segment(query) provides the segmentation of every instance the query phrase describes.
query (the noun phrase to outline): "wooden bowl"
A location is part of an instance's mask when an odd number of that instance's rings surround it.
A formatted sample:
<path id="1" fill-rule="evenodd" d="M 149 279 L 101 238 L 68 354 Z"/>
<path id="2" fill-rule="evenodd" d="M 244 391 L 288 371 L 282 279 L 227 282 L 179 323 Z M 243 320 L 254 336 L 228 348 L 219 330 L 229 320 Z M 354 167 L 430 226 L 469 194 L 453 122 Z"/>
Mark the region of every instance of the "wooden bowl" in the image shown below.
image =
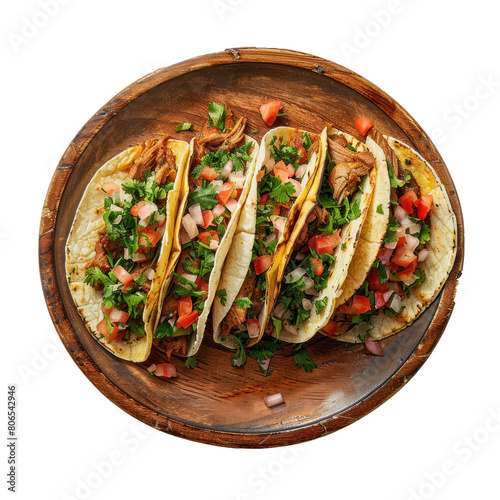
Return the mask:
<path id="1" fill-rule="evenodd" d="M 123 90 L 88 121 L 70 144 L 57 167 L 47 194 L 41 219 L 39 249 L 41 280 L 49 312 L 64 345 L 81 370 L 102 393 L 121 408 L 140 420 L 162 431 L 192 440 L 224 446 L 260 448 L 293 444 L 313 439 L 340 429 L 372 411 L 399 390 L 419 369 L 442 335 L 454 305 L 454 298 L 463 260 L 463 226 L 459 200 L 450 175 L 441 157 L 427 135 L 404 109 L 381 90 L 360 76 L 334 63 L 311 55 L 285 50 L 244 48 L 198 57 L 151 73 Z M 65 278 L 64 261 L 65 244 L 78 205 L 87 183 L 102 164 L 119 152 L 157 134 L 174 133 L 175 125 L 184 122 L 193 122 L 195 132 L 204 125 L 209 101 L 224 102 L 237 113 L 249 117 L 248 132 L 259 140 L 268 129 L 259 116 L 258 107 L 270 98 L 284 101 L 286 115 L 275 123 L 318 132 L 328 123 L 357 136 L 353 121 L 364 115 L 371 117 L 381 131 L 412 145 L 432 164 L 446 187 L 458 222 L 458 255 L 452 272 L 441 294 L 413 325 L 397 335 L 381 341 L 386 357 L 365 356 L 360 345 L 347 345 L 318 335 L 307 344 L 317 368 L 310 374 L 295 367 L 291 345 L 272 358 L 273 375 L 265 378 L 252 358 L 243 368 L 232 368 L 230 363 L 231 352 L 213 343 L 211 330 L 206 332 L 204 342 L 197 356 L 198 367 L 187 370 L 181 360 L 177 360 L 178 378 L 168 382 L 151 376 L 145 368 L 164 356 L 154 350 L 148 363 L 138 365 L 118 359 L 105 350 L 89 335 L 75 307 Z M 270 409 L 265 406 L 263 397 L 277 392 L 283 393 L 286 404 Z M 178 138 L 190 140 L 193 131 L 174 134 Z"/>

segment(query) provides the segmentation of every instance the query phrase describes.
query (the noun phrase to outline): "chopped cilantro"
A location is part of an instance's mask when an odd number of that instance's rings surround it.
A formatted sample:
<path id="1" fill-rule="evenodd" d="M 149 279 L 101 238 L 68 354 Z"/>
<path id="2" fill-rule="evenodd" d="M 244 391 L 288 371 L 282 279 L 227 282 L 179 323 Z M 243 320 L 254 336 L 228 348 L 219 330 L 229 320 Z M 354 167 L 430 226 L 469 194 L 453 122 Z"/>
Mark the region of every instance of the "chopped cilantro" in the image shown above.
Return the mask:
<path id="1" fill-rule="evenodd" d="M 294 355 L 294 360 L 296 365 L 299 369 L 302 368 L 309 373 L 313 371 L 316 366 L 314 362 L 308 352 L 303 346 L 303 342 L 294 347 L 295 352 Z"/>
<path id="2" fill-rule="evenodd" d="M 376 212 L 383 215 L 384 213 L 383 209 L 382 204 L 379 204 L 377 207 L 376 211 L 378 211 Z"/>
<path id="3" fill-rule="evenodd" d="M 192 126 L 192 124 L 187 122 L 183 122 L 175 127 L 175 132 L 184 131 L 189 130 Z"/>
<path id="4" fill-rule="evenodd" d="M 227 292 L 225 289 L 224 289 L 217 290 L 216 295 L 216 296 L 220 298 L 221 305 L 224 306 L 225 306 L 227 297 Z"/>
<path id="5" fill-rule="evenodd" d="M 323 309 L 325 308 L 328 303 L 328 296 L 325 296 L 323 299 L 315 301 L 315 306 L 316 314 L 320 314 Z"/>
<path id="6" fill-rule="evenodd" d="M 201 207 L 201 210 L 211 210 L 220 203 L 216 198 L 217 194 L 217 190 L 215 184 L 209 184 L 205 187 L 199 185 L 189 196 L 189 200 L 188 207 L 199 203 Z"/>
<path id="7" fill-rule="evenodd" d="M 190 369 L 194 369 L 198 363 L 196 359 L 191 357 L 188 357 L 185 362 L 185 367 Z"/>
<path id="8" fill-rule="evenodd" d="M 208 107 L 209 111 L 209 115 L 208 119 L 210 127 L 217 127 L 220 131 L 225 132 L 225 125 L 224 120 L 227 114 L 224 104 L 215 102 L 211 102 Z"/>
<path id="9" fill-rule="evenodd" d="M 248 308 L 252 306 L 252 301 L 247 297 L 243 298 L 240 298 L 235 300 L 234 302 L 239 308 L 243 310 Z"/>

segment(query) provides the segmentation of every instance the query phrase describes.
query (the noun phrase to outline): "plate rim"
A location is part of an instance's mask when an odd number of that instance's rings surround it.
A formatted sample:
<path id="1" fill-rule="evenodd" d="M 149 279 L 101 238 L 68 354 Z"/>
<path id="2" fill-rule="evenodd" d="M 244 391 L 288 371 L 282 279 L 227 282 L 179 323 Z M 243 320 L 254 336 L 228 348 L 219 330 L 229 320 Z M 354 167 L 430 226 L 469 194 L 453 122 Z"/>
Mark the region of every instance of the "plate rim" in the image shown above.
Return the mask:
<path id="1" fill-rule="evenodd" d="M 194 441 L 226 447 L 265 448 L 301 443 L 332 433 L 362 418 L 391 397 L 413 377 L 427 359 L 442 335 L 453 310 L 458 281 L 463 269 L 464 247 L 463 218 L 457 191 L 447 168 L 437 149 L 425 132 L 407 111 L 386 93 L 360 75 L 336 63 L 307 53 L 283 49 L 246 47 L 228 49 L 224 51 L 195 57 L 152 72 L 127 86 L 97 111 L 75 136 L 59 161 L 46 194 L 40 223 L 39 238 L 39 262 L 41 282 L 47 307 L 56 330 L 66 349 L 78 366 L 95 387 L 111 401 L 132 416 L 161 431 Z M 90 142 L 106 123 L 124 107 L 151 89 L 181 75 L 207 67 L 234 64 L 269 63 L 295 67 L 311 71 L 345 85 L 367 98 L 393 120 L 408 136 L 419 153 L 435 167 L 448 193 L 457 221 L 457 253 L 455 263 L 439 300 L 436 312 L 428 329 L 417 346 L 402 366 L 386 381 L 364 399 L 338 414 L 330 416 L 321 421 L 290 430 L 252 433 L 209 430 L 174 420 L 143 406 L 111 382 L 101 371 L 80 343 L 67 316 L 58 291 L 53 248 L 59 201 L 74 167 Z"/>

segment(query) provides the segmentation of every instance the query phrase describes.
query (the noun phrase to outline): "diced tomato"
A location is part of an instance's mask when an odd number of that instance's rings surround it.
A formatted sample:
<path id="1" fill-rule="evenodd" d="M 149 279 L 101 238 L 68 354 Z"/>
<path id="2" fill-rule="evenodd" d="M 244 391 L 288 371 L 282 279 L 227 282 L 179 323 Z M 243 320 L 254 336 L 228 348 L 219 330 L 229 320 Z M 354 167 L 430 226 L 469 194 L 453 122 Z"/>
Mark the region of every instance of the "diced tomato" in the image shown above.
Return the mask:
<path id="1" fill-rule="evenodd" d="M 431 195 L 424 195 L 414 203 L 417 208 L 417 215 L 420 220 L 424 220 L 426 218 L 429 211 L 433 203 L 433 196 Z"/>
<path id="2" fill-rule="evenodd" d="M 215 170 L 215 169 L 204 165 L 203 169 L 200 174 L 199 178 L 205 180 L 211 181 L 215 180 L 218 176 L 219 175 Z"/>
<path id="3" fill-rule="evenodd" d="M 177 327 L 180 328 L 186 328 L 193 324 L 198 318 L 199 314 L 197 310 L 193 310 L 192 312 L 186 315 L 182 316 L 179 317 L 176 323 Z"/>
<path id="4" fill-rule="evenodd" d="M 209 228 L 208 227 L 212 222 L 214 218 L 214 216 L 211 210 L 204 210 L 202 213 L 203 218 L 203 222 L 202 227 L 205 229 Z"/>
<path id="5" fill-rule="evenodd" d="M 364 296 L 358 295 L 354 295 L 351 300 L 339 307 L 339 313 L 344 314 L 352 315 L 356 315 L 363 314 L 371 310 L 369 298 Z"/>
<path id="6" fill-rule="evenodd" d="M 269 195 L 269 193 L 265 193 L 267 194 L 262 195 L 258 203 L 260 205 L 265 205 L 267 202 Z"/>
<path id="7" fill-rule="evenodd" d="M 97 324 L 97 331 L 106 337 L 110 340 L 121 340 L 121 339 L 123 335 L 124 331 L 120 331 L 117 324 L 115 323 L 111 323 L 113 329 L 111 333 L 108 332 L 108 329 L 107 324 L 105 320 L 103 320 Z"/>
<path id="8" fill-rule="evenodd" d="M 368 273 L 367 278 L 369 282 L 369 289 L 372 290 L 379 290 L 381 287 L 381 281 L 378 272 L 374 271 Z"/>
<path id="9" fill-rule="evenodd" d="M 105 192 L 110 195 L 112 195 L 113 192 L 120 192 L 120 188 L 117 184 L 113 182 L 108 182 L 110 183 L 105 183 L 102 187 Z"/>
<path id="10" fill-rule="evenodd" d="M 311 262 L 314 267 L 314 270 L 315 276 L 319 276 L 323 273 L 324 269 L 324 266 L 321 259 L 311 258 Z"/>
<path id="11" fill-rule="evenodd" d="M 272 126 L 278 115 L 281 105 L 281 101 L 277 100 L 273 100 L 260 106 L 259 110 L 260 114 L 264 121 L 268 126 Z"/>
<path id="12" fill-rule="evenodd" d="M 397 241 L 396 249 L 400 248 L 404 245 L 406 241 L 406 237 L 404 236 L 399 238 L 398 239 L 398 243 Z"/>
<path id="13" fill-rule="evenodd" d="M 234 189 L 234 183 L 232 182 L 227 182 L 222 185 L 222 186 L 216 198 L 218 199 L 221 205 L 225 205 L 227 201 L 230 197 Z"/>
<path id="14" fill-rule="evenodd" d="M 405 268 L 411 263 L 415 260 L 417 260 L 417 256 L 411 251 L 403 247 L 401 247 L 396 249 L 396 251 L 392 258 L 392 263 Z"/>
<path id="15" fill-rule="evenodd" d="M 130 211 L 131 215 L 136 216 L 138 216 L 140 211 L 142 207 L 143 207 L 148 204 L 147 203 L 146 201 L 142 200 L 143 201 L 139 201 L 138 203 L 131 207 Z"/>
<path id="16" fill-rule="evenodd" d="M 104 304 L 104 301 L 101 305 L 101 309 L 103 313 L 107 315 L 109 318 L 109 316 L 111 312 L 114 308 L 114 305 L 111 306 L 111 308 L 107 309 Z"/>
<path id="17" fill-rule="evenodd" d="M 341 242 L 341 238 L 340 234 L 341 230 L 339 229 L 337 232 L 327 236 L 322 236 L 318 235 L 313 237 L 309 240 L 308 245 L 313 249 L 320 255 L 327 253 L 333 255 L 334 248 L 336 248 Z"/>
<path id="18" fill-rule="evenodd" d="M 394 250 L 392 249 L 388 249 L 384 247 L 385 248 L 381 248 L 377 255 L 377 256 L 384 265 L 388 265 L 391 256 L 392 256 Z"/>
<path id="19" fill-rule="evenodd" d="M 125 270 L 126 269 L 121 266 L 117 266 L 111 270 L 116 277 L 123 285 L 127 286 L 131 283 L 133 279 L 132 275 Z"/>
<path id="20" fill-rule="evenodd" d="M 366 136 L 368 132 L 374 125 L 373 121 L 366 117 L 363 117 L 355 121 L 355 125 L 357 130 L 362 136 Z"/>
<path id="21" fill-rule="evenodd" d="M 172 378 L 177 377 L 177 374 L 175 366 L 171 363 L 161 363 L 156 365 L 155 373 L 157 377 L 168 379 Z"/>
<path id="22" fill-rule="evenodd" d="M 385 304 L 384 296 L 384 292 L 377 290 L 374 295 L 375 295 L 375 308 L 378 309 L 384 306 Z"/>
<path id="23" fill-rule="evenodd" d="M 418 259 L 416 257 L 409 265 L 402 270 L 397 273 L 398 277 L 403 281 L 407 281 L 412 275 L 414 272 L 416 268 L 418 263 Z"/>
<path id="24" fill-rule="evenodd" d="M 338 323 L 332 320 L 329 320 L 327 324 L 322 328 L 322 331 L 329 337 L 330 337 L 334 338 L 335 334 L 336 331 L 338 327 Z"/>
<path id="25" fill-rule="evenodd" d="M 400 206 L 404 209 L 407 214 L 411 214 L 413 211 L 413 206 L 414 202 L 418 199 L 418 197 L 415 191 L 416 190 L 410 190 L 400 197 L 398 201 L 399 201 Z"/>
<path id="26" fill-rule="evenodd" d="M 264 255 L 257 257 L 254 261 L 254 268 L 257 275 L 261 274 L 269 269 L 271 265 L 272 261 L 272 256 L 270 255 Z"/>
<path id="27" fill-rule="evenodd" d="M 180 297 L 177 299 L 178 313 L 179 317 L 190 314 L 193 310 L 192 305 L 192 299 L 189 295 L 184 297 Z"/>
<path id="28" fill-rule="evenodd" d="M 161 214 L 163 215 L 158 222 L 158 227 L 162 227 L 164 226 L 166 222 L 166 218 L 165 214 Z"/>
<path id="29" fill-rule="evenodd" d="M 202 279 L 198 276 L 195 281 L 196 286 L 197 284 L 197 289 L 195 290 L 199 291 L 208 292 L 209 286 L 208 288 L 208 283 Z M 201 297 L 200 296 L 201 300 L 206 300 L 206 294 Z"/>
<path id="30" fill-rule="evenodd" d="M 298 152 L 301 153 L 299 161 L 299 164 L 301 164 L 305 163 L 308 159 L 309 158 L 307 153 L 304 147 L 302 145 L 301 147 L 297 147 Z"/>
<path id="31" fill-rule="evenodd" d="M 138 253 L 147 253 L 150 251 L 151 247 L 155 247 L 161 239 L 161 235 L 151 227 L 146 227 L 146 228 L 138 230 L 139 238 L 138 242 L 139 246 Z"/>
<path id="32" fill-rule="evenodd" d="M 244 189 L 236 189 L 237 195 L 236 194 L 236 198 L 238 201 L 240 197 L 243 190 Z"/>
<path id="33" fill-rule="evenodd" d="M 219 131 L 220 130 L 216 127 L 210 127 L 212 128 L 207 128 L 202 131 L 202 133 L 204 137 L 209 136 L 215 133 L 218 133 Z"/>
<path id="34" fill-rule="evenodd" d="M 214 240 L 219 241 L 219 237 L 216 231 L 207 231 L 199 234 L 198 237 L 201 242 L 207 245 L 210 245 L 210 241 Z"/>

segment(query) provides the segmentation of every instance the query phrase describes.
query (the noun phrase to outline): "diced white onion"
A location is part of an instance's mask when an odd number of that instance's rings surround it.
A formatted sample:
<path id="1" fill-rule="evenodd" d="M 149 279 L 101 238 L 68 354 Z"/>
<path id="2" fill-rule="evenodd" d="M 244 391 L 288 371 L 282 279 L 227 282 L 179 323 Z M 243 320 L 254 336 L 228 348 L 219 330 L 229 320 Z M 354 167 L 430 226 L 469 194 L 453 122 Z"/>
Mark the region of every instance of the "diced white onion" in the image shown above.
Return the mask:
<path id="1" fill-rule="evenodd" d="M 304 289 L 306 292 L 314 287 L 314 280 L 312 279 L 307 276 L 305 277 L 304 278 Z"/>
<path id="2" fill-rule="evenodd" d="M 271 218 L 273 225 L 279 232 L 283 232 L 287 219 L 288 218 L 277 216 L 272 216 Z"/>
<path id="3" fill-rule="evenodd" d="M 412 274 L 412 275 L 406 278 L 402 279 L 402 280 L 407 286 L 411 285 L 414 281 L 418 279 L 418 277 L 414 274 Z"/>
<path id="4" fill-rule="evenodd" d="M 129 249 L 126 247 L 125 246 L 124 253 L 124 259 L 127 260 L 129 259 Z"/>
<path id="5" fill-rule="evenodd" d="M 132 255 L 132 260 L 135 262 L 141 261 L 145 260 L 144 254 L 136 252 Z"/>
<path id="6" fill-rule="evenodd" d="M 158 226 L 156 230 L 159 235 L 162 236 L 164 235 L 166 229 L 166 225 L 162 225 L 164 226 L 159 227 Z"/>
<path id="7" fill-rule="evenodd" d="M 122 219 L 122 215 L 121 214 L 117 216 L 113 222 L 113 224 L 118 224 L 120 223 Z"/>
<path id="8" fill-rule="evenodd" d="M 133 197 L 132 194 L 128 193 L 124 193 L 123 191 L 120 191 L 120 199 L 124 202 L 131 202 L 133 201 Z"/>
<path id="9" fill-rule="evenodd" d="M 151 373 L 156 371 L 156 364 L 152 364 L 151 366 L 147 368 L 148 372 Z"/>
<path id="10" fill-rule="evenodd" d="M 233 162 L 230 160 L 228 160 L 224 166 L 220 174 L 225 180 L 233 170 Z"/>
<path id="11" fill-rule="evenodd" d="M 302 308 L 303 306 L 304 310 L 309 311 L 311 310 L 313 306 L 311 301 L 308 299 L 302 299 Z"/>
<path id="12" fill-rule="evenodd" d="M 212 239 L 209 244 L 210 249 L 212 250 L 216 250 L 218 248 L 219 244 L 218 240 Z"/>
<path id="13" fill-rule="evenodd" d="M 406 241 L 405 248 L 412 252 L 417 248 L 420 243 L 419 239 L 409 234 L 406 234 Z"/>
<path id="14" fill-rule="evenodd" d="M 149 280 L 153 280 L 154 276 L 155 276 L 155 270 L 154 270 L 150 267 L 143 272 L 143 273 L 146 277 Z"/>
<path id="15" fill-rule="evenodd" d="M 399 205 L 395 205 L 394 208 L 394 215 L 396 219 L 400 222 L 405 218 L 407 217 L 406 211 Z"/>
<path id="16" fill-rule="evenodd" d="M 247 325 L 248 330 L 248 334 L 250 338 L 255 338 L 259 336 L 260 330 L 259 325 L 257 324 L 252 323 L 252 324 Z"/>
<path id="17" fill-rule="evenodd" d="M 394 241 L 396 242 L 389 242 L 385 243 L 385 248 L 390 249 L 392 250 L 396 248 L 398 241 Z"/>
<path id="18" fill-rule="evenodd" d="M 285 282 L 288 283 L 292 283 L 298 281 L 301 277 L 305 275 L 307 271 L 303 268 L 299 267 L 289 273 L 285 276 Z"/>
<path id="19" fill-rule="evenodd" d="M 398 313 L 400 312 L 402 305 L 400 296 L 396 293 L 394 295 L 390 305 L 391 309 Z"/>
<path id="20" fill-rule="evenodd" d="M 298 335 L 298 331 L 296 327 L 291 324 L 288 320 L 284 320 L 283 323 L 285 330 L 294 335 Z"/>
<path id="21" fill-rule="evenodd" d="M 149 219 L 141 219 L 138 224 L 139 226 L 143 227 L 147 227 Z"/>
<path id="22" fill-rule="evenodd" d="M 217 205 L 216 205 L 212 211 L 214 218 L 216 218 L 223 214 L 225 212 L 225 208 L 223 205 L 219 204 Z"/>
<path id="23" fill-rule="evenodd" d="M 396 231 L 394 236 L 398 238 L 405 237 L 406 233 L 406 227 L 399 226 Z"/>
<path id="24" fill-rule="evenodd" d="M 187 280 L 193 282 L 195 282 L 197 278 L 197 276 L 192 274 L 182 274 L 181 276 Z M 183 285 L 181 286 L 188 287 L 192 288 L 192 285 L 188 284 L 187 285 Z"/>
<path id="25" fill-rule="evenodd" d="M 283 314 L 284 304 L 282 303 L 278 303 L 273 312 L 274 317 L 278 319 L 281 319 Z"/>
<path id="26" fill-rule="evenodd" d="M 269 408 L 273 407 L 278 405 L 285 404 L 285 401 L 281 393 L 277 393 L 270 396 L 268 396 L 263 398 L 266 405 Z"/>
<path id="27" fill-rule="evenodd" d="M 258 360 L 258 363 L 262 369 L 262 370 L 267 371 L 269 367 L 270 363 L 270 358 L 267 358 L 263 360 Z"/>
<path id="28" fill-rule="evenodd" d="M 198 203 L 193 205 L 188 208 L 189 213 L 191 216 L 196 225 L 203 225 L 203 217 L 201 207 L 202 206 Z"/>
<path id="29" fill-rule="evenodd" d="M 409 234 L 413 235 L 421 232 L 421 225 L 420 223 L 416 223 L 409 226 L 408 225 Z"/>
<path id="30" fill-rule="evenodd" d="M 246 323 L 243 323 L 238 326 L 239 330 L 243 331 L 247 331 L 247 327 Z"/>
<path id="31" fill-rule="evenodd" d="M 295 257 L 295 260 L 300 262 L 301 261 L 305 259 L 306 255 L 307 254 L 301 253 L 297 253 Z"/>
<path id="32" fill-rule="evenodd" d="M 231 173 L 229 176 L 229 182 L 233 182 L 234 184 L 234 188 L 237 189 L 243 189 L 244 185 L 245 185 L 246 177 L 238 172 L 239 173 Z"/>
<path id="33" fill-rule="evenodd" d="M 212 180 L 212 185 L 216 186 L 216 189 L 217 193 L 219 192 L 221 188 L 224 183 L 224 181 L 222 180 L 214 180 L 213 182 Z"/>
<path id="34" fill-rule="evenodd" d="M 274 232 L 272 233 L 266 237 L 265 241 L 266 245 L 268 245 L 277 238 L 277 236 L 276 232 Z"/>
<path id="35" fill-rule="evenodd" d="M 290 319 L 291 317 L 291 313 L 290 311 L 286 311 L 283 315 L 282 313 L 282 319 L 285 320 Z"/>
<path id="36" fill-rule="evenodd" d="M 318 296 L 319 294 L 314 287 L 309 288 L 311 289 L 305 290 L 304 289 L 304 293 L 307 295 L 314 296 Z"/>
<path id="37" fill-rule="evenodd" d="M 418 254 L 418 261 L 420 262 L 425 261 L 429 253 L 429 250 L 426 248 L 422 248 Z"/>
<path id="38" fill-rule="evenodd" d="M 124 210 L 122 208 L 114 204 L 111 204 L 110 207 L 110 211 L 114 211 L 121 212 Z"/>
<path id="39" fill-rule="evenodd" d="M 270 172 L 274 167 L 276 162 L 275 161 L 273 158 L 271 158 L 266 162 L 265 163 L 265 167 L 267 172 Z"/>
<path id="40" fill-rule="evenodd" d="M 296 198 L 297 197 L 301 194 L 302 190 L 302 187 L 300 183 L 294 179 L 293 178 L 289 178 L 287 182 L 292 184 L 294 186 L 295 192 L 292 194 L 291 195 L 292 198 Z"/>
<path id="41" fill-rule="evenodd" d="M 228 199 L 226 202 L 225 206 L 230 212 L 234 212 L 236 209 L 238 205 L 238 201 L 234 198 L 228 198 Z"/>
<path id="42" fill-rule="evenodd" d="M 304 175 L 307 169 L 308 165 L 309 164 L 305 163 L 301 165 L 300 165 L 296 172 L 295 171 L 295 176 L 297 179 L 301 179 Z"/>
<path id="43" fill-rule="evenodd" d="M 189 236 L 190 240 L 196 237 L 199 233 L 198 229 L 195 222 L 190 214 L 185 214 L 182 219 L 182 223 L 186 232 Z"/>
<path id="44" fill-rule="evenodd" d="M 185 244 L 192 240 L 191 239 L 184 228 L 185 227 L 181 227 L 179 233 L 180 240 L 181 244 Z"/>

